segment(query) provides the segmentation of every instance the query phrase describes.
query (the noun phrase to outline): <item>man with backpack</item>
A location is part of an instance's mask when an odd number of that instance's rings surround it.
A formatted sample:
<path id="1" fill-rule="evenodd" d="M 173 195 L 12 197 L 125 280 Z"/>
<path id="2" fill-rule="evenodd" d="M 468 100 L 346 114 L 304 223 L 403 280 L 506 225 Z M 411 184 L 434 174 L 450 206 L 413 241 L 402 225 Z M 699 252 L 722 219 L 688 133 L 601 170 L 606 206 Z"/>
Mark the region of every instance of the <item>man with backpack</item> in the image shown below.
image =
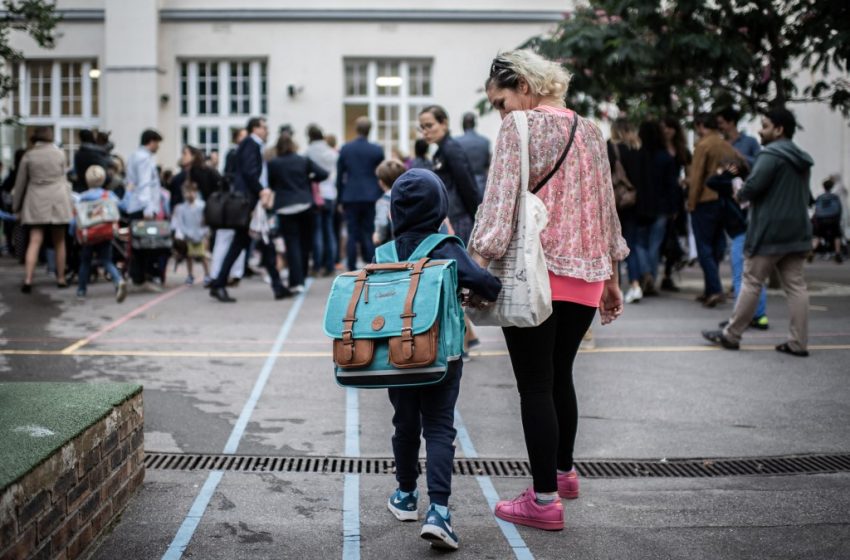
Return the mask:
<path id="1" fill-rule="evenodd" d="M 812 229 L 808 214 L 810 173 L 814 162 L 809 154 L 798 147 L 792 140 L 797 125 L 794 115 L 784 107 L 767 111 L 763 116 L 760 134 L 764 150 L 756 157 L 753 170 L 736 196 L 739 202 L 748 201 L 751 205 L 744 250 L 745 256 L 743 286 L 730 321 L 723 330 L 702 331 L 704 338 L 726 349 L 737 350 L 743 333 L 753 317 L 761 289 L 773 269 L 777 268 L 786 295 L 790 313 L 790 335 L 788 341 L 775 347 L 777 351 L 800 357 L 807 357 L 809 298 L 802 268 L 812 243 Z"/>
<path id="2" fill-rule="evenodd" d="M 843 263 L 841 222 L 842 216 L 842 206 L 840 198 L 832 192 L 835 182 L 829 177 L 822 184 L 825 192 L 816 199 L 815 206 L 815 212 L 812 220 L 814 233 L 814 242 L 813 251 L 817 250 L 822 239 L 826 244 L 834 246 L 834 259 L 838 264 Z"/>

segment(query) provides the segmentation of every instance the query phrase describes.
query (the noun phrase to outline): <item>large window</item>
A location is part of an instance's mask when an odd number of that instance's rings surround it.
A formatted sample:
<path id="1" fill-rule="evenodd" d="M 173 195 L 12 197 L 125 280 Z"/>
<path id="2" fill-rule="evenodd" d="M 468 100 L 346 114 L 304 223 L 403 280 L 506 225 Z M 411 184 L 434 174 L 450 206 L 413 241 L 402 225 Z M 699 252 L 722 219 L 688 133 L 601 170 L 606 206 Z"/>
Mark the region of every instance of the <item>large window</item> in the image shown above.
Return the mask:
<path id="1" fill-rule="evenodd" d="M 12 76 L 18 85 L 10 97 L 12 112 L 25 127 L 44 126 L 53 126 L 56 142 L 62 146 L 68 158 L 69 167 L 78 146 L 78 131 L 85 128 L 96 128 L 100 125 L 99 112 L 99 89 L 100 71 L 95 60 L 31 60 L 12 65 Z"/>
<path id="2" fill-rule="evenodd" d="M 220 60 L 197 60 L 179 62 L 179 121 L 180 133 L 183 143 L 198 147 L 208 154 L 212 151 L 226 151 L 232 130 L 243 127 L 250 116 L 266 114 L 268 105 L 267 96 L 267 65 L 265 61 L 257 60 L 224 61 Z"/>
<path id="3" fill-rule="evenodd" d="M 372 131 L 372 140 L 381 144 L 388 153 L 395 147 L 405 154 L 412 154 L 414 141 L 417 137 L 418 112 L 426 106 L 433 103 L 432 76 L 432 62 L 428 60 L 345 60 L 345 141 L 352 140 L 356 135 L 354 124 L 359 116 L 368 116 L 374 124 Z"/>

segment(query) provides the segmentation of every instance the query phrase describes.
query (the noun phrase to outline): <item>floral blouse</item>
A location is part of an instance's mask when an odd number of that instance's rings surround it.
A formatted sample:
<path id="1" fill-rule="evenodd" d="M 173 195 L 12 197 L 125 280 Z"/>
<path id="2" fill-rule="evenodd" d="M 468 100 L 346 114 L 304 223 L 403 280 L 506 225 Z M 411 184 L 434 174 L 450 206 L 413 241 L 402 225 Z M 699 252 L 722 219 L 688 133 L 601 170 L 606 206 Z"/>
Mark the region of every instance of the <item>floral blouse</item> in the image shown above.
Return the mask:
<path id="1" fill-rule="evenodd" d="M 554 274 L 594 282 L 612 277 L 612 262 L 624 259 L 629 253 L 617 215 L 607 152 L 601 131 L 592 121 L 578 116 L 571 110 L 542 106 L 528 112 L 530 169 L 529 188 L 533 188 L 554 166 L 566 145 L 573 119 L 579 118 L 573 144 L 561 168 L 537 194 L 544 202 L 549 212 L 548 225 L 540 235 L 548 269 Z M 478 210 L 470 244 L 471 250 L 490 260 L 501 258 L 509 245 L 514 229 L 515 208 L 521 183 L 520 168 L 521 162 L 519 133 L 513 118 L 508 117 L 503 120 L 497 139 L 483 201 Z"/>

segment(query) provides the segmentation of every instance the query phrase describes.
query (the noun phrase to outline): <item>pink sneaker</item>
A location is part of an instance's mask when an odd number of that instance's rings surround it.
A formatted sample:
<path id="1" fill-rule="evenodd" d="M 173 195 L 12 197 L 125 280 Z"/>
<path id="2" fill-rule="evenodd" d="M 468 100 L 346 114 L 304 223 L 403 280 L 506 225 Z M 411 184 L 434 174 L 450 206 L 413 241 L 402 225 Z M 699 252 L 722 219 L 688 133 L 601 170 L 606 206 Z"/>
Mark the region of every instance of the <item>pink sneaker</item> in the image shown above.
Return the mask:
<path id="1" fill-rule="evenodd" d="M 579 496 L 579 478 L 574 467 L 570 471 L 564 474 L 559 473 L 557 476 L 557 481 L 558 493 L 561 498 L 568 499 L 577 499 Z"/>
<path id="2" fill-rule="evenodd" d="M 501 519 L 513 523 L 551 531 L 557 531 L 564 529 L 564 515 L 563 506 L 558 499 L 550 504 L 541 505 L 536 502 L 536 495 L 533 488 L 529 488 L 518 497 L 509 501 L 499 501 L 495 508 L 495 516 Z"/>

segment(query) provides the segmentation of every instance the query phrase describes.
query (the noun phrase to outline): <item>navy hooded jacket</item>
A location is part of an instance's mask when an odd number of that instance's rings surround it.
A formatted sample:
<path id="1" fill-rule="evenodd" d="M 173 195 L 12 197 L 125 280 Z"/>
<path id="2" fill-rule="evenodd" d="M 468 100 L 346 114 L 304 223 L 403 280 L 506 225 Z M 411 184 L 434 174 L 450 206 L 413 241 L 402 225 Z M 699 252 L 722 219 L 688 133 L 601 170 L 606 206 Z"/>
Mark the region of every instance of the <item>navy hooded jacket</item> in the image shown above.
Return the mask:
<path id="1" fill-rule="evenodd" d="M 407 260 L 421 242 L 429 235 L 438 232 L 447 215 L 448 209 L 448 195 L 445 185 L 435 173 L 424 169 L 411 169 L 399 177 L 393 185 L 391 192 L 391 218 L 397 253 L 400 261 Z M 434 259 L 453 259 L 457 262 L 458 280 L 460 287 L 468 289 L 489 301 L 495 301 L 501 289 L 501 282 L 495 277 L 472 260 L 457 239 L 449 239 L 438 245 L 429 256 Z"/>

